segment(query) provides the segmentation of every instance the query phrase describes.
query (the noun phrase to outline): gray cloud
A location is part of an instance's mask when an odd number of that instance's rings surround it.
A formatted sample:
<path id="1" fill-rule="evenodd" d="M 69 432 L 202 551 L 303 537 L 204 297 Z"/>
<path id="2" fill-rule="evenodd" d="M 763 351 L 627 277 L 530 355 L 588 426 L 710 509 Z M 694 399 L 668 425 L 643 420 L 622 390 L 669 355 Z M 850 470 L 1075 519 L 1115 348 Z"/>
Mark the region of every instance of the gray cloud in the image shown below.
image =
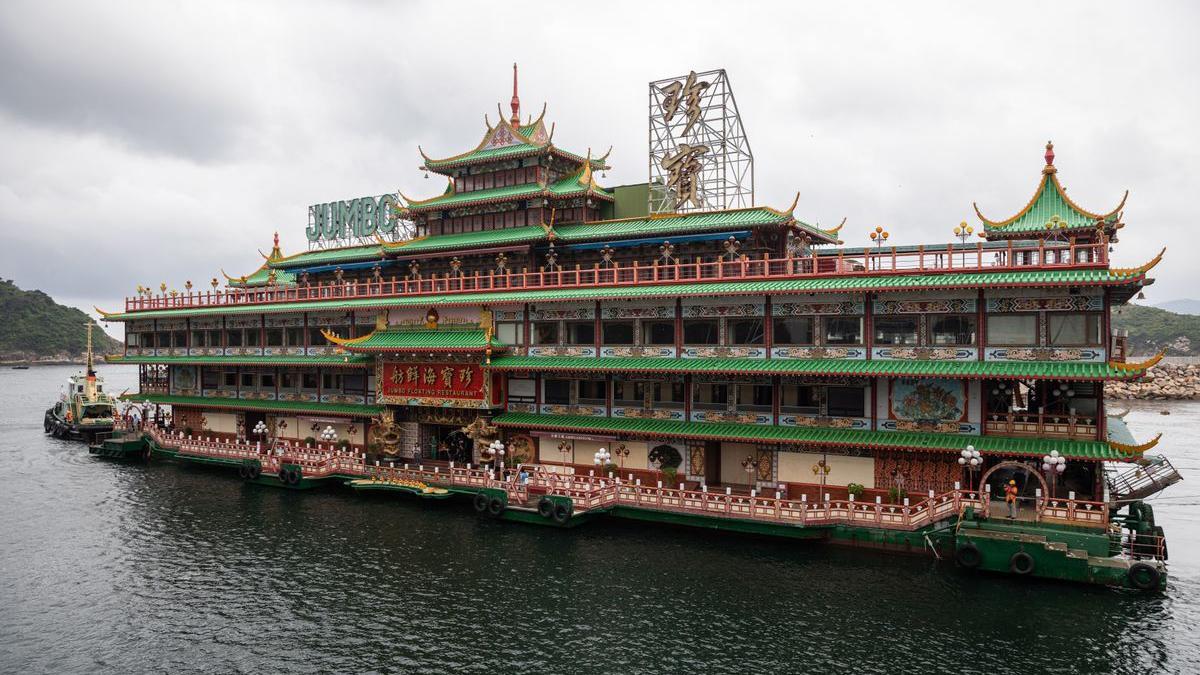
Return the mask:
<path id="1" fill-rule="evenodd" d="M 801 190 L 800 217 L 830 225 L 847 215 L 846 242 L 862 245 L 868 228 L 886 224 L 897 243 L 946 242 L 955 223 L 973 219 L 972 200 L 996 218 L 1012 214 L 1027 201 L 1039 177 L 1044 140 L 1055 139 L 1061 178 L 1075 200 L 1092 209 L 1105 209 L 1131 189 L 1117 262 L 1136 265 L 1171 245 L 1149 299 L 1196 296 L 1197 275 L 1186 261 L 1200 148 L 1193 111 L 1200 108 L 1195 4 L 1007 3 L 1002 5 L 862 3 L 846 7 L 823 4 L 618 3 L 582 5 L 468 3 L 449 13 L 444 4 L 89 3 L 17 1 L 0 4 L 0 229 L 0 274 L 66 299 L 115 309 L 136 284 L 203 284 L 223 267 L 233 275 L 250 272 L 276 229 L 289 252 L 301 248 L 307 204 L 400 189 L 416 197 L 439 192 L 443 183 L 416 172 L 418 142 L 431 154 L 452 154 L 472 147 L 483 133 L 483 118 L 509 99 L 510 63 L 520 61 L 524 111 L 536 113 L 547 100 L 558 144 L 577 150 L 614 148 L 608 185 L 646 180 L 646 82 L 694 69 L 727 68 L 755 151 L 758 203 L 784 206 Z"/>

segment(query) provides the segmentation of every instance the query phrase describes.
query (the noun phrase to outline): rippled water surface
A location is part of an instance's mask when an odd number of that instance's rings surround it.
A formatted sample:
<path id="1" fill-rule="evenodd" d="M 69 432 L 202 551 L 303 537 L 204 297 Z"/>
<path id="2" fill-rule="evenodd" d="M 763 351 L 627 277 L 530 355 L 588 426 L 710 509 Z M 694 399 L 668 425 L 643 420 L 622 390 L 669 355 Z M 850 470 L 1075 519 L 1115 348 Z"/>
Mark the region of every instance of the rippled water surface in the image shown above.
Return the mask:
<path id="1" fill-rule="evenodd" d="M 464 504 L 358 498 L 338 491 L 300 493 L 244 485 L 232 474 L 159 463 L 118 464 L 91 458 L 82 445 L 43 437 L 40 418 L 73 368 L 0 370 L 0 672 L 240 672 L 285 670 L 301 672 L 982 672 L 1195 672 L 1200 669 L 1200 510 L 1200 404 L 1139 405 L 1127 418 L 1139 439 L 1164 430 L 1164 449 L 1188 479 L 1154 501 L 1172 552 L 1170 589 L 1162 596 L 964 574 L 929 559 L 634 524 L 597 522 L 572 531 L 482 521 Z M 135 369 L 111 367 L 103 371 L 113 392 L 137 385 Z"/>

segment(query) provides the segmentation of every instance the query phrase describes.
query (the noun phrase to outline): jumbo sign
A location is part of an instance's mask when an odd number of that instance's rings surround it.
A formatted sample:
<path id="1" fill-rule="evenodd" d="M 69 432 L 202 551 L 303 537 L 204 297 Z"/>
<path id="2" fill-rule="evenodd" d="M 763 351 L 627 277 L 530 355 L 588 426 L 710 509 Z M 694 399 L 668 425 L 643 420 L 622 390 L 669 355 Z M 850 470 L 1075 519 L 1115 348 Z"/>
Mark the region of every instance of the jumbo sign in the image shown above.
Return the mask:
<path id="1" fill-rule="evenodd" d="M 378 197 L 365 197 L 349 200 L 314 205 L 309 207 L 309 224 L 306 230 L 307 239 L 311 242 L 326 240 L 332 241 L 353 238 L 369 238 L 377 234 L 387 234 L 395 231 L 397 224 L 394 212 L 397 207 L 395 195 L 386 194 Z"/>

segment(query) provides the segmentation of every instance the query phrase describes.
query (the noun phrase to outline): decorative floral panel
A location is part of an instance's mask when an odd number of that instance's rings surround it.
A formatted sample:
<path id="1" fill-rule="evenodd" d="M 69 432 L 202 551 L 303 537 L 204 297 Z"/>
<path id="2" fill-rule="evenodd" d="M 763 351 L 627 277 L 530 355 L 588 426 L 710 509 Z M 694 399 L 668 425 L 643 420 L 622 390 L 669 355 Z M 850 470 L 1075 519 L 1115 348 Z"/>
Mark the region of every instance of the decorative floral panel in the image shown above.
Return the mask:
<path id="1" fill-rule="evenodd" d="M 224 354 L 228 356 L 248 356 L 246 355 L 258 356 L 262 356 L 262 349 L 257 347 L 226 347 L 224 350 Z"/>
<path id="2" fill-rule="evenodd" d="M 540 413 L 544 415 L 572 415 L 598 417 L 604 417 L 608 414 L 605 406 L 573 405 L 542 404 L 540 408 Z"/>
<path id="3" fill-rule="evenodd" d="M 872 358 L 885 360 L 960 361 L 976 360 L 978 352 L 976 348 L 970 347 L 874 347 L 872 351 Z"/>
<path id="4" fill-rule="evenodd" d="M 866 349 L 862 347 L 775 347 L 771 349 L 772 358 L 787 359 L 842 359 L 861 360 L 866 358 Z"/>
<path id="5" fill-rule="evenodd" d="M 317 395 L 313 393 L 287 392 L 280 392 L 278 399 L 282 401 L 313 402 L 317 402 Z"/>
<path id="6" fill-rule="evenodd" d="M 682 347 L 682 358 L 717 358 L 730 357 L 753 358 L 765 358 L 767 350 L 763 347 L 749 346 L 724 346 L 715 345 L 711 346 Z"/>
<path id="7" fill-rule="evenodd" d="M 541 308 L 530 311 L 530 318 L 535 321 L 544 320 L 576 320 L 595 319 L 595 313 L 594 307 L 559 308 L 551 306 L 552 307 Z"/>
<path id="8" fill-rule="evenodd" d="M 627 407 L 614 407 L 612 410 L 612 417 L 639 419 L 648 419 L 671 420 L 683 421 L 685 418 L 683 409 L 650 409 Z"/>
<path id="9" fill-rule="evenodd" d="M 366 404 L 366 397 L 362 395 L 340 394 L 323 394 L 320 399 L 322 403 L 357 404 Z"/>
<path id="10" fill-rule="evenodd" d="M 197 366 L 183 365 L 181 366 L 174 366 L 170 368 L 170 392 L 173 395 L 188 396 L 199 396 L 199 378 Z"/>
<path id="11" fill-rule="evenodd" d="M 507 411 L 512 412 L 536 413 L 536 408 L 535 404 L 529 403 L 520 403 L 510 402 L 507 406 Z"/>
<path id="12" fill-rule="evenodd" d="M 151 320 L 140 320 L 136 321 L 129 321 L 126 325 L 126 333 L 135 332 L 149 332 L 154 330 L 154 322 Z"/>
<path id="13" fill-rule="evenodd" d="M 241 391 L 239 397 L 239 398 L 249 400 L 275 400 L 275 391 Z"/>
<path id="14" fill-rule="evenodd" d="M 218 329 L 222 327 L 222 319 L 219 317 L 193 317 L 190 321 L 191 329 Z"/>
<path id="15" fill-rule="evenodd" d="M 693 410 L 691 414 L 691 421 L 696 422 L 732 423 L 764 425 L 771 425 L 773 421 L 771 413 L 763 412 L 737 412 L 702 410 Z"/>
<path id="16" fill-rule="evenodd" d="M 306 348 L 305 353 L 311 356 L 330 355 L 335 353 L 335 347 L 332 345 L 327 345 L 325 346 L 315 346 Z"/>
<path id="17" fill-rule="evenodd" d="M 302 355 L 306 352 L 304 347 L 283 347 L 276 346 L 272 347 L 264 347 L 263 350 L 264 355 L 272 356 L 295 355 Z"/>
<path id="18" fill-rule="evenodd" d="M 157 322 L 157 330 L 161 331 L 184 330 L 187 328 L 187 320 L 183 318 L 178 318 L 176 319 L 159 319 Z"/>
<path id="19" fill-rule="evenodd" d="M 916 453 L 910 452 L 880 452 L 875 455 L 875 485 L 880 488 L 891 488 L 899 484 L 908 492 L 914 504 L 931 490 L 937 493 L 943 493 L 953 488 L 954 483 L 962 479 L 962 469 L 956 462 L 956 456 L 951 454 Z"/>
<path id="20" fill-rule="evenodd" d="M 865 303 L 861 301 L 846 301 L 844 302 L 814 302 L 804 303 L 790 302 L 772 303 L 772 316 L 836 315 L 864 315 Z"/>
<path id="21" fill-rule="evenodd" d="M 178 347 L 174 347 L 170 348 L 161 348 L 154 351 L 154 355 L 159 356 L 183 356 L 187 355 L 188 351 L 186 348 Z"/>
<path id="22" fill-rule="evenodd" d="M 224 352 L 223 348 L 219 347 L 201 347 L 197 348 L 191 348 L 187 350 L 188 354 L 194 356 L 218 356 L 223 354 Z"/>
<path id="23" fill-rule="evenodd" d="M 238 328 L 258 328 L 262 326 L 261 317 L 257 316 L 231 316 L 226 318 L 226 327 L 231 329 Z"/>
<path id="24" fill-rule="evenodd" d="M 672 358 L 675 356 L 675 348 L 671 346 L 618 346 L 616 347 L 602 347 L 600 353 L 601 357 L 649 357 Z"/>
<path id="25" fill-rule="evenodd" d="M 206 398 L 238 398 L 237 389 L 205 389 L 202 395 Z"/>
<path id="26" fill-rule="evenodd" d="M 883 299 L 874 299 L 872 305 L 873 313 L 877 315 L 910 314 L 972 313 L 978 309 L 976 299 L 887 300 Z"/>
<path id="27" fill-rule="evenodd" d="M 781 426 L 867 430 L 870 430 L 870 418 L 864 418 L 816 416 L 781 413 L 778 421 Z"/>
<path id="28" fill-rule="evenodd" d="M 986 299 L 986 311 L 990 313 L 1047 311 L 1103 311 L 1103 296 L 1091 295 L 1070 295 L 1058 297 L 1030 297 L 990 298 Z"/>
<path id="29" fill-rule="evenodd" d="M 673 319 L 675 314 L 674 307 L 665 305 L 646 307 L 641 307 L 616 304 L 601 307 L 601 318 L 606 319 Z"/>
<path id="30" fill-rule="evenodd" d="M 592 357 L 596 357 L 596 348 L 587 346 L 531 346 L 528 351 L 529 356 L 569 356 Z"/>
<path id="31" fill-rule="evenodd" d="M 494 309 L 493 312 L 494 321 L 503 322 L 520 321 L 524 321 L 524 309 L 518 309 L 514 310 L 510 309 Z"/>
<path id="32" fill-rule="evenodd" d="M 885 431 L 931 432 L 968 435 L 979 435 L 982 427 L 978 424 L 965 422 L 913 420 L 880 420 L 878 424 L 878 430 Z"/>
<path id="33" fill-rule="evenodd" d="M 322 327 L 335 326 L 343 326 L 349 323 L 350 319 L 348 313 L 343 312 L 334 314 L 310 314 L 308 318 L 308 322 L 310 326 L 318 326 Z"/>
<path id="34" fill-rule="evenodd" d="M 1038 347 L 995 347 L 985 349 L 983 358 L 987 361 L 1071 361 L 1102 362 L 1106 360 L 1106 350 L 1098 347 L 1069 348 L 1057 347 L 1042 348 Z"/>
<path id="35" fill-rule="evenodd" d="M 266 327 L 300 327 L 304 325 L 304 316 L 300 314 L 294 315 L 268 315 L 266 318 Z"/>
<path id="36" fill-rule="evenodd" d="M 683 317 L 688 318 L 740 317 L 764 316 L 765 303 L 744 303 L 731 305 L 715 305 L 685 304 L 682 309 Z"/>

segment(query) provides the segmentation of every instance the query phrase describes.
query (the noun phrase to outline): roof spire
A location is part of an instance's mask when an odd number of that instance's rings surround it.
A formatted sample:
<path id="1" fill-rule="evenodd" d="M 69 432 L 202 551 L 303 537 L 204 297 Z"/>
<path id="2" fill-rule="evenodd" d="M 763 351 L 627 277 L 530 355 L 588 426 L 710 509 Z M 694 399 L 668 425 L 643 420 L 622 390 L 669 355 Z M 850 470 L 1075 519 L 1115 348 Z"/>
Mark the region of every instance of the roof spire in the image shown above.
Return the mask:
<path id="1" fill-rule="evenodd" d="M 513 95 L 510 103 L 512 111 L 511 123 L 513 127 L 520 127 L 519 119 L 520 115 L 520 103 L 518 93 L 518 72 L 517 63 L 513 63 Z"/>
<path id="2" fill-rule="evenodd" d="M 1045 147 L 1046 151 L 1044 156 L 1046 163 L 1045 173 L 1051 173 L 1055 171 L 1053 164 L 1055 158 L 1055 154 L 1053 150 L 1053 145 L 1052 141 L 1048 141 Z"/>

